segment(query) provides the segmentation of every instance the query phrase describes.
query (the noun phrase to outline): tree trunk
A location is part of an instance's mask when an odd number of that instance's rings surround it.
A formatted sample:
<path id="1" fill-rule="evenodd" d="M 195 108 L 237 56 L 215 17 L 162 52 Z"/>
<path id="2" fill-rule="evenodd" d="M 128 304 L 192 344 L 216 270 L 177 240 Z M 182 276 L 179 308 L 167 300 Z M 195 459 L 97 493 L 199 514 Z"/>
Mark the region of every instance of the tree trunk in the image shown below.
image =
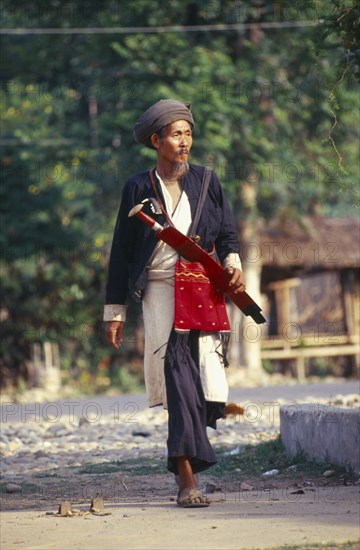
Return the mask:
<path id="1" fill-rule="evenodd" d="M 258 231 L 259 225 L 256 208 L 257 178 L 253 173 L 249 179 L 240 186 L 237 216 L 239 221 L 242 265 L 248 293 L 261 306 L 261 252 Z M 230 344 L 229 357 L 231 364 L 239 366 L 243 371 L 241 378 L 248 384 L 257 386 L 265 382 L 266 374 L 262 367 L 261 354 L 262 325 L 258 325 L 249 317 L 244 316 L 236 307 L 231 306 L 231 319 L 233 332 Z"/>
<path id="2" fill-rule="evenodd" d="M 240 356 L 240 364 L 244 366 L 246 370 L 246 378 L 249 382 L 257 384 L 263 384 L 265 377 L 265 373 L 262 367 L 261 356 L 262 325 L 257 325 L 251 317 L 242 316 L 241 331 Z M 256 302 L 261 306 L 261 295 L 260 291 L 261 273 L 261 265 L 259 260 L 253 263 L 243 261 L 243 270 L 245 277 L 247 287 L 247 291 Z"/>

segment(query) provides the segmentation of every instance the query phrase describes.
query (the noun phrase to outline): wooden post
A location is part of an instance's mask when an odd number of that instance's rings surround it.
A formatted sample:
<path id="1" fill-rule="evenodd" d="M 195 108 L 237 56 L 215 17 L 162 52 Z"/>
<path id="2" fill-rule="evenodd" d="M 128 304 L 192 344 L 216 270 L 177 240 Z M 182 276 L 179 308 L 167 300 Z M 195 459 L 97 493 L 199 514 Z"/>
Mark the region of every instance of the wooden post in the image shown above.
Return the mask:
<path id="1" fill-rule="evenodd" d="M 303 383 L 306 381 L 306 374 L 305 361 L 305 357 L 301 355 L 300 355 L 296 358 L 296 362 L 297 378 L 298 382 Z"/>
<path id="2" fill-rule="evenodd" d="M 31 378 L 29 381 L 31 387 L 39 385 L 42 373 L 43 366 L 41 354 L 41 343 L 33 343 L 31 346 L 31 350 L 32 362 L 33 368 L 31 368 Z"/>
<path id="3" fill-rule="evenodd" d="M 278 323 L 279 329 L 278 334 L 283 335 L 287 338 L 296 337 L 297 333 L 293 330 L 297 328 L 292 325 L 298 322 L 298 308 L 296 302 L 290 298 L 291 289 L 300 285 L 301 281 L 299 278 L 293 278 L 289 279 L 286 279 L 274 282 L 268 285 L 269 290 L 274 290 Z M 290 329 L 290 333 L 286 332 Z"/>
<path id="4" fill-rule="evenodd" d="M 354 270 L 350 271 L 346 270 L 341 275 L 342 294 L 343 298 L 346 333 L 348 334 L 350 342 L 359 342 L 360 326 L 360 285 L 358 280 L 355 276 Z M 360 372 L 360 354 L 355 354 L 352 358 L 352 373 L 355 374 Z"/>
<path id="5" fill-rule="evenodd" d="M 274 290 L 278 325 L 278 335 L 283 338 L 283 344 L 284 348 L 290 348 L 292 343 L 295 342 L 298 346 L 300 342 L 296 342 L 299 336 L 297 324 L 298 320 L 298 307 L 296 301 L 292 300 L 291 289 L 295 288 L 300 285 L 301 281 L 299 278 L 292 278 L 278 281 L 271 283 L 268 287 L 270 290 Z M 303 358 L 299 356 L 296 360 L 295 365 L 297 379 L 302 382 L 306 379 L 305 366 L 305 362 Z"/>
<path id="6" fill-rule="evenodd" d="M 59 348 L 57 343 L 44 342 L 42 346 L 40 343 L 34 343 L 32 347 L 32 352 L 35 374 L 35 386 L 48 390 L 51 393 L 57 393 L 61 385 L 60 361 Z"/>

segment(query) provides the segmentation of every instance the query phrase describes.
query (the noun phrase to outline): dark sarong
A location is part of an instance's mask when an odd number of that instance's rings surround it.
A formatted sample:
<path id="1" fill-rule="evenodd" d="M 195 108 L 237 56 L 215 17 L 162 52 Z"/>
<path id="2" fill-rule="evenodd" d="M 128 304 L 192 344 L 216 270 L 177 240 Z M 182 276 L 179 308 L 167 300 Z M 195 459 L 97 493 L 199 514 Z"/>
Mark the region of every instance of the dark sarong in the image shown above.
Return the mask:
<path id="1" fill-rule="evenodd" d="M 192 467 L 193 473 L 202 471 L 212 466 L 217 462 L 215 454 L 207 437 L 206 426 L 216 427 L 216 420 L 222 417 L 224 413 L 225 403 L 206 402 L 202 387 L 199 368 L 198 349 L 199 331 L 190 331 L 190 333 L 179 334 L 172 329 L 168 343 L 165 358 L 165 375 L 168 406 L 168 458 L 167 467 L 170 472 L 178 475 L 176 457 L 187 456 Z"/>

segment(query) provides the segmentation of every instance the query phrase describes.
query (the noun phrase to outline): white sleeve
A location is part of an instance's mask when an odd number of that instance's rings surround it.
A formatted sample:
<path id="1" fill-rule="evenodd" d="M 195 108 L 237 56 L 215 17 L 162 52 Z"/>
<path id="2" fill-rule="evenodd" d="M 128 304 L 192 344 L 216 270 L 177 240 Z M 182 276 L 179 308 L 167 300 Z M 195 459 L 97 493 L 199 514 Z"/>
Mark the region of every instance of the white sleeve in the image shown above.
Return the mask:
<path id="1" fill-rule="evenodd" d="M 225 259 L 223 263 L 223 267 L 225 268 L 230 267 L 236 268 L 242 271 L 242 265 L 240 257 L 238 253 L 230 253 Z"/>
<path id="2" fill-rule="evenodd" d="M 125 322 L 126 320 L 126 311 L 127 307 L 126 305 L 116 304 L 106 304 L 104 307 L 104 312 L 103 321 L 120 321 Z"/>

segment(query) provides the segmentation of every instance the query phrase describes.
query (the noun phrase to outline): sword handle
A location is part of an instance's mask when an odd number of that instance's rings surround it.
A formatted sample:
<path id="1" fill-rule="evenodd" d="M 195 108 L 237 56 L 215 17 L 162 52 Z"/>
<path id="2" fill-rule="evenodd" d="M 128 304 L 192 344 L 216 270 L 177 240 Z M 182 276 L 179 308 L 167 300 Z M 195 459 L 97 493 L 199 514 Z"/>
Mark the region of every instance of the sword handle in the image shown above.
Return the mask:
<path id="1" fill-rule="evenodd" d="M 132 217 L 134 216 L 138 217 L 141 221 L 150 227 L 156 233 L 158 233 L 164 229 L 162 225 L 157 222 L 152 218 L 148 215 L 142 211 L 142 209 L 144 205 L 142 204 L 138 204 L 133 207 L 130 211 L 128 215 L 128 217 Z"/>

